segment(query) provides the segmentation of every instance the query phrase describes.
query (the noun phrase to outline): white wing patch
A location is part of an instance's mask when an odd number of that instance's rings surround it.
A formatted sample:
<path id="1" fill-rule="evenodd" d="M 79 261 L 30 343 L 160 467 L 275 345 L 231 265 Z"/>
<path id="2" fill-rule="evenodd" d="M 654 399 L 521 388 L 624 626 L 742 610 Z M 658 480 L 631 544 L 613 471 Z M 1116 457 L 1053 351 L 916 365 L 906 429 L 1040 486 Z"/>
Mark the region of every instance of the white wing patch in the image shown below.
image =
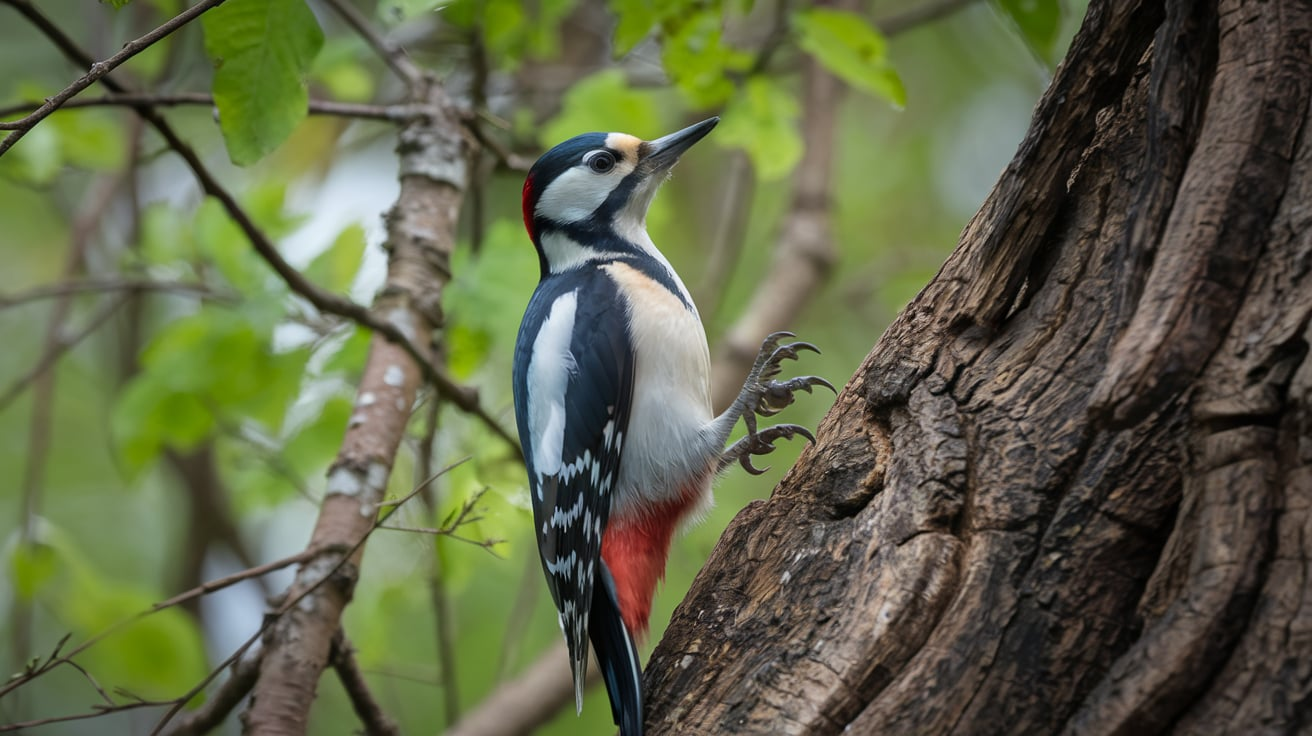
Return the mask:
<path id="1" fill-rule="evenodd" d="M 531 360 L 527 372 L 527 384 L 530 388 L 528 400 L 528 426 L 534 440 L 533 453 L 534 468 L 540 479 L 557 474 L 561 470 L 563 440 L 565 429 L 565 397 L 569 376 L 577 370 L 577 363 L 570 350 L 577 307 L 577 292 L 568 292 L 556 298 L 534 341 Z"/>

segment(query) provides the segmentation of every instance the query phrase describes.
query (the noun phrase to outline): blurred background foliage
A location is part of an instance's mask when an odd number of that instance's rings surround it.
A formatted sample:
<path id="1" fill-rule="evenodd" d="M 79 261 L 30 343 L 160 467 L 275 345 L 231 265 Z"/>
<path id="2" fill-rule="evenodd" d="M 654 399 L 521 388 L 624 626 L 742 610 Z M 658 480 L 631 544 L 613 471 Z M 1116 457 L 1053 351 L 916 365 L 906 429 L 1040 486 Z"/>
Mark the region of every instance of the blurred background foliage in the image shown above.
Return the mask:
<path id="1" fill-rule="evenodd" d="M 56 112 L 0 159 L 0 383 L 0 537 L 6 571 L 0 601 L 5 673 L 48 655 L 66 633 L 75 644 L 207 579 L 296 553 L 308 539 L 324 477 L 348 419 L 368 336 L 294 298 L 164 144 L 124 109 L 100 107 Z M 1051 0 L 872 0 L 845 12 L 796 2 L 656 0 L 381 0 L 356 6 L 423 65 L 436 70 L 454 96 L 484 111 L 485 129 L 526 160 L 576 132 L 614 129 L 652 138 L 714 113 L 724 116 L 719 130 L 689 154 L 651 209 L 650 232 L 699 297 L 712 344 L 735 321 L 767 267 L 790 189 L 789 175 L 805 147 L 798 68 L 809 53 L 850 85 L 835 130 L 834 232 L 840 265 L 790 329 L 825 349 L 798 368 L 844 383 L 893 316 L 936 271 L 1022 137 L 1032 109 L 1084 11 L 1082 3 Z M 383 280 L 382 216 L 397 194 L 394 127 L 382 121 L 302 114 L 305 98 L 388 103 L 400 90 L 365 44 L 316 2 L 277 2 L 285 16 L 275 36 L 253 42 L 249 22 L 212 14 L 133 59 L 115 75 L 155 94 L 212 91 L 225 113 L 221 130 L 209 105 L 168 107 L 168 116 L 296 266 L 321 286 L 367 303 Z M 390 529 L 375 533 L 345 625 L 380 703 L 408 733 L 434 731 L 532 660 L 560 636 L 533 550 L 524 471 L 488 429 L 449 406 L 437 414 L 434 467 L 470 458 L 436 482 L 434 507 L 412 501 L 388 525 L 436 528 L 479 490 L 478 520 L 459 531 L 468 541 L 503 540 L 490 549 L 458 539 Z M 520 174 L 486 156 L 462 220 L 462 240 L 445 300 L 444 351 L 450 368 L 507 427 L 513 424 L 508 374 L 517 324 L 537 278 L 537 260 L 520 222 Z M 105 687 L 147 698 L 177 697 L 258 628 L 266 595 L 286 587 L 289 569 L 139 620 L 101 641 L 78 660 Z M 787 445 L 761 478 L 731 470 L 718 485 L 716 506 L 675 544 L 652 618 L 652 643 L 735 511 L 769 492 L 801 448 Z M 178 0 L 46 0 L 42 9 L 99 59 L 184 8 Z M 0 4 L 0 106 L 42 100 L 79 75 L 39 34 Z M 725 217 L 728 162 L 745 153 L 751 178 L 744 251 L 726 283 L 703 284 L 708 240 Z M 0 699 L 0 722 L 87 711 L 98 697 L 82 676 L 62 669 Z M 259 53 L 271 43 L 284 45 L 283 63 L 306 70 L 308 85 L 255 84 L 235 61 L 215 70 L 210 57 Z M 334 677 L 325 677 L 311 732 L 351 734 L 358 726 Z M 610 733 L 610 711 L 599 688 L 586 703 L 582 722 L 566 711 L 543 733 Z M 45 728 L 54 733 L 145 732 L 159 714 L 137 712 Z M 391 493 L 402 497 L 415 486 L 428 395 L 414 411 L 413 441 L 396 463 Z M 931 6 L 949 11 L 885 39 L 874 24 Z M 790 408 L 787 420 L 815 427 L 831 400 L 819 393 Z M 66 281 L 87 286 L 70 297 L 17 298 Z M 434 609 L 445 609 L 448 659 L 442 667 Z"/>

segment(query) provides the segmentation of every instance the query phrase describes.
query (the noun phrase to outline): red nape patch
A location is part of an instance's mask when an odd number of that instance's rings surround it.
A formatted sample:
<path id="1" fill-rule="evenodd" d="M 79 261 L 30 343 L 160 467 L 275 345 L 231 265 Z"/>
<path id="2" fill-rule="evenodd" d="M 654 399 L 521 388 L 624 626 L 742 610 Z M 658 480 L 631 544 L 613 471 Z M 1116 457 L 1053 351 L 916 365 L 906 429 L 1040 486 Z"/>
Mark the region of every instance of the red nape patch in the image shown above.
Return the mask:
<path id="1" fill-rule="evenodd" d="M 677 501 L 659 506 L 653 513 L 632 519 L 611 519 L 603 535 L 602 556 L 614 579 L 621 614 L 626 626 L 637 642 L 641 642 L 647 633 L 652 600 L 657 582 L 663 580 L 668 552 L 674 531 L 681 520 L 694 505 L 698 494 L 690 493 Z"/>
<path id="2" fill-rule="evenodd" d="M 533 178 L 531 174 L 525 180 L 522 192 L 522 206 L 524 223 L 527 231 L 531 239 L 536 239 L 536 235 L 533 224 L 534 204 Z"/>

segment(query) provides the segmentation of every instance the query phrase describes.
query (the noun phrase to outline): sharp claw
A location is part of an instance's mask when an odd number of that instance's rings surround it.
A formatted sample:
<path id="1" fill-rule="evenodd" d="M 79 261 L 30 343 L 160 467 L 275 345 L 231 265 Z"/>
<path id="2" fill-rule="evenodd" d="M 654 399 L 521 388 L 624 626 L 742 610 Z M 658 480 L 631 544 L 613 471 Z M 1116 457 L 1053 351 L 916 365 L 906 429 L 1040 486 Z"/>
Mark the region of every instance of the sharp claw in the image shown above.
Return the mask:
<path id="1" fill-rule="evenodd" d="M 799 341 L 787 345 L 795 352 L 798 350 L 807 350 L 821 355 L 821 350 L 812 343 Z"/>
<path id="2" fill-rule="evenodd" d="M 740 463 L 746 472 L 753 475 L 760 475 L 769 471 L 771 466 L 761 469 L 756 468 L 751 462 L 751 455 L 749 454 L 740 458 Z"/>
<path id="3" fill-rule="evenodd" d="M 794 425 L 796 433 L 807 439 L 809 443 L 814 444 L 816 440 L 813 434 L 807 429 L 798 425 Z"/>

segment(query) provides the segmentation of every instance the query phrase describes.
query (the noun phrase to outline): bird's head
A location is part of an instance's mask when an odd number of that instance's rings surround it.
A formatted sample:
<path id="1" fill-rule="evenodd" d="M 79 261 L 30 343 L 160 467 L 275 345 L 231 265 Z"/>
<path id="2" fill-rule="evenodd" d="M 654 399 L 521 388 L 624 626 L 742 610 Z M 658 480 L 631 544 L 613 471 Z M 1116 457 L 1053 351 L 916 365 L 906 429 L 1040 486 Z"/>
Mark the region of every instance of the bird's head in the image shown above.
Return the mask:
<path id="1" fill-rule="evenodd" d="M 629 240 L 640 231 L 644 233 L 646 212 L 655 192 L 683 153 L 715 127 L 719 118 L 711 118 L 650 142 L 622 133 L 588 133 L 571 138 L 548 151 L 531 167 L 523 189 L 523 216 L 528 233 L 542 251 L 544 236 L 554 232 L 586 233 L 599 238 L 615 235 Z M 551 258 L 548 252 L 544 256 L 544 268 Z"/>

